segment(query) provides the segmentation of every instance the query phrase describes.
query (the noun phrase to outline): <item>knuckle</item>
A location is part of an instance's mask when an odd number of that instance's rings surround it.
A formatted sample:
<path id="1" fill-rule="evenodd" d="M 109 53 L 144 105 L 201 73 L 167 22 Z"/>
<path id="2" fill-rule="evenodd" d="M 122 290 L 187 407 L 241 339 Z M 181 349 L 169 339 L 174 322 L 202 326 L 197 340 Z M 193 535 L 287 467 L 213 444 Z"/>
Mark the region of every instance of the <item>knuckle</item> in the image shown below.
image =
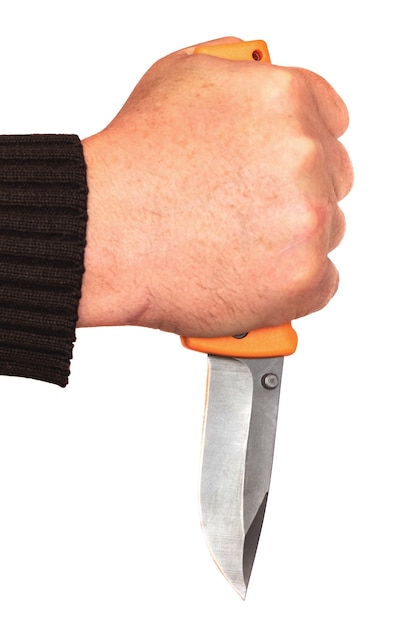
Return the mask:
<path id="1" fill-rule="evenodd" d="M 291 106 L 300 102 L 305 102 L 305 86 L 304 84 L 296 72 L 290 68 L 278 67 L 280 68 L 276 68 L 276 88 L 281 99 L 286 103 Z"/>
<path id="2" fill-rule="evenodd" d="M 316 302 L 323 299 L 325 293 L 329 291 L 327 276 L 328 265 L 329 261 L 326 255 L 310 255 L 298 264 L 294 271 L 293 277 L 292 288 L 297 300 L 307 305 L 311 301 Z"/>
<path id="3" fill-rule="evenodd" d="M 252 72 L 247 72 L 247 76 L 256 86 L 256 97 L 259 107 L 264 108 L 267 115 L 271 112 L 297 117 L 304 116 L 305 107 L 310 104 L 310 99 L 303 82 L 294 70 L 290 68 L 267 65 L 263 65 L 262 68 L 255 64 L 248 69 Z"/>
<path id="4" fill-rule="evenodd" d="M 326 156 L 323 143 L 316 138 L 309 134 L 301 132 L 293 138 L 289 147 L 289 151 L 294 161 L 294 164 L 300 174 L 307 175 L 311 172 L 316 172 L 317 175 L 324 174 L 327 170 Z"/>

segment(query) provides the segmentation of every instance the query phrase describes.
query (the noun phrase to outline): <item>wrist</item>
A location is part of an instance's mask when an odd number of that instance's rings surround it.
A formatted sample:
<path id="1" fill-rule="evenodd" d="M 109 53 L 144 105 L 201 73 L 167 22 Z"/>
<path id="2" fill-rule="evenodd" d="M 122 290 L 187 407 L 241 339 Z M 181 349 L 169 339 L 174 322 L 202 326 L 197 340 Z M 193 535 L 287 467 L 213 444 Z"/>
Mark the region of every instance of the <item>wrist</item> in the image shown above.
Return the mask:
<path id="1" fill-rule="evenodd" d="M 111 134 L 104 131 L 82 141 L 87 168 L 88 204 L 87 241 L 84 260 L 85 267 L 79 311 L 78 327 L 127 325 L 132 324 L 141 325 L 140 312 L 144 306 L 140 304 L 144 299 L 143 288 L 135 278 L 141 265 L 138 261 L 138 227 L 132 224 L 128 227 L 130 209 L 127 205 L 130 200 L 123 192 L 126 167 L 123 153 L 119 149 Z"/>

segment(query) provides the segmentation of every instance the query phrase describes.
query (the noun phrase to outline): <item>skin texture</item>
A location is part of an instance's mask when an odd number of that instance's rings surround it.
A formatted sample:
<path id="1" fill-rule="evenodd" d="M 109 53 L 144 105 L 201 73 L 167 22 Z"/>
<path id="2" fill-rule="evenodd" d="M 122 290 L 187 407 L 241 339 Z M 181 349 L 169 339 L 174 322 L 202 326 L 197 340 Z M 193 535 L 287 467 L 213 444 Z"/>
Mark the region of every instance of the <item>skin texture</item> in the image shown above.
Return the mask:
<path id="1" fill-rule="evenodd" d="M 324 307 L 337 290 L 338 274 L 327 254 L 341 242 L 346 224 L 338 203 L 351 189 L 353 177 L 350 160 L 339 138 L 349 125 L 346 105 L 323 78 L 306 70 L 192 54 L 194 48 L 187 48 L 159 60 L 143 77 L 117 116 L 102 132 L 83 140 L 89 189 L 89 217 L 82 296 L 79 311 L 79 326 L 116 325 L 140 325 L 191 336 L 223 336 L 284 323 Z M 211 43 L 238 41 L 230 37 Z"/>

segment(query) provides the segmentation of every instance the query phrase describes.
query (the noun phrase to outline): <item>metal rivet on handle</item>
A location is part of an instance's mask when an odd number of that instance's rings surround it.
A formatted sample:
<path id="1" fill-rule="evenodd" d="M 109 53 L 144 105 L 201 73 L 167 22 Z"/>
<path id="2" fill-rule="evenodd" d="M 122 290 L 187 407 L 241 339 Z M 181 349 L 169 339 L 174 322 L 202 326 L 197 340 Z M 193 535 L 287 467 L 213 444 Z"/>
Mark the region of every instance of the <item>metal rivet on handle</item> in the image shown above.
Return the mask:
<path id="1" fill-rule="evenodd" d="M 271 390 L 276 388 L 279 384 L 279 379 L 277 375 L 273 373 L 266 373 L 262 378 L 261 382 L 263 386 L 265 389 L 269 389 Z"/>

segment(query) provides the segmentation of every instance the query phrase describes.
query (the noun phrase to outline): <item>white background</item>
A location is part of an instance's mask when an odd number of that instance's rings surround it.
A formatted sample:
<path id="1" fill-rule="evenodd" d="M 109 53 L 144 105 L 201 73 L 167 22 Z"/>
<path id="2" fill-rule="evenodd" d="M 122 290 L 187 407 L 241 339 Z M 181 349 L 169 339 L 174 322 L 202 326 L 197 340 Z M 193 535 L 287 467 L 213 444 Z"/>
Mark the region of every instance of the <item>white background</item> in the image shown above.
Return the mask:
<path id="1" fill-rule="evenodd" d="M 417 621 L 417 445 L 415 293 L 416 125 L 415 19 L 412 2 L 303 0 L 258 3 L 216 0 L 206 3 L 161 0 L 153 2 L 58 2 L 13 0 L 0 8 L 0 133 L 73 132 L 85 138 L 109 123 L 146 69 L 162 55 L 191 44 L 229 34 L 246 39 L 265 38 L 275 63 L 305 66 L 325 76 L 342 95 L 350 108 L 351 126 L 344 139 L 355 166 L 356 186 L 343 204 L 349 223 L 345 240 L 333 256 L 341 273 L 340 291 L 326 310 L 295 323 L 300 349 L 286 361 L 272 483 L 264 527 L 246 602 L 242 602 L 221 576 L 209 557 L 199 527 L 197 495 L 200 433 L 204 399 L 206 358 L 183 349 L 177 337 L 143 329 L 91 329 L 78 332 L 70 385 L 64 390 L 30 380 L 0 379 L 0 625 L 91 626 L 180 623 L 296 626 L 317 623 L 323 626 L 415 625 Z"/>

